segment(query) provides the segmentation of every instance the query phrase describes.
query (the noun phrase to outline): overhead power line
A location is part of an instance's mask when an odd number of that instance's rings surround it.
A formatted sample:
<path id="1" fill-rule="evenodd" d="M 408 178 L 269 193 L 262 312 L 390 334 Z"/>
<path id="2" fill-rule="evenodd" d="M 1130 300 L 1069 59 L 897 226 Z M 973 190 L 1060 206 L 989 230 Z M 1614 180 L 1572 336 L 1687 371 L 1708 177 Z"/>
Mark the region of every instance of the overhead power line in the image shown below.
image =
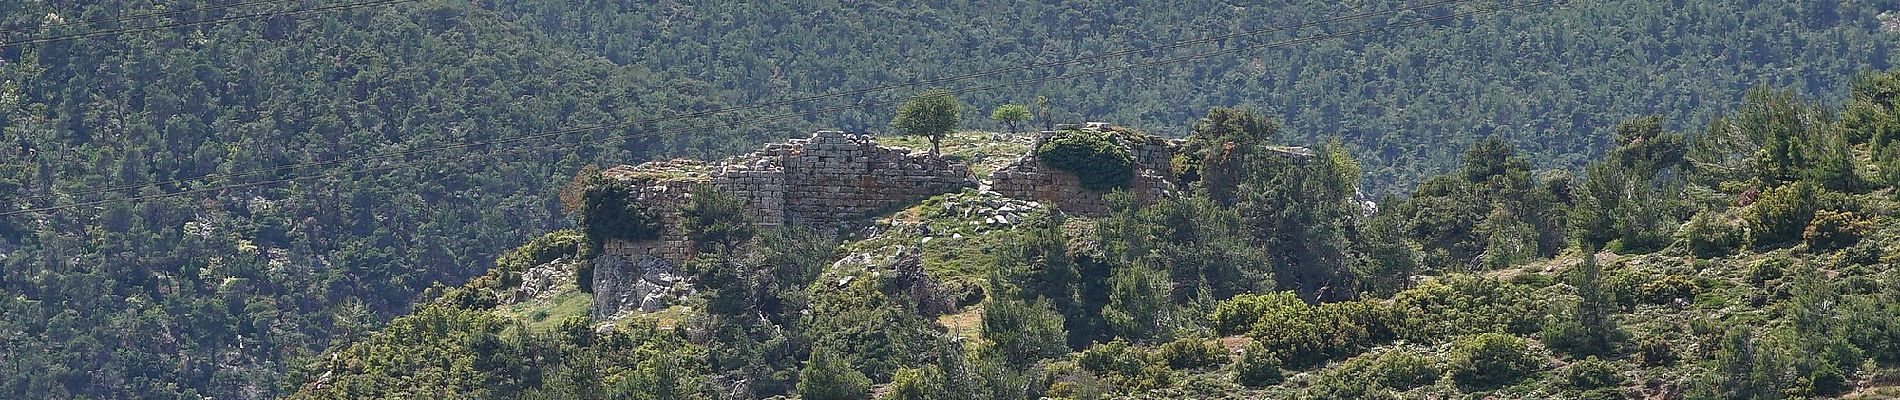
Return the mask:
<path id="1" fill-rule="evenodd" d="M 1254 50 L 1283 47 L 1354 36 L 1400 28 L 1416 27 L 1474 16 L 1534 8 L 1564 3 L 1568 0 L 1543 0 L 1517 5 L 1461 12 L 1404 23 L 1304 37 L 1191 55 L 1089 70 L 1073 74 L 1061 74 L 1026 80 L 954 90 L 952 94 L 958 94 L 1114 72 L 1201 59 Z M 177 192 L 88 201 L 65 205 L 36 208 L 0 213 L 0 217 L 94 206 L 119 202 L 132 202 L 278 184 L 297 181 L 395 170 L 408 167 L 491 157 L 504 154 L 540 150 L 553 150 L 587 145 L 588 139 L 573 143 L 543 146 L 520 147 L 498 152 L 478 153 L 450 159 L 418 160 L 315 175 L 299 176 Z M 785 114 L 761 119 L 765 121 L 808 116 L 863 107 L 870 104 L 895 102 L 899 99 L 888 99 L 882 101 L 847 105 L 806 112 Z M 618 140 L 643 136 L 657 135 L 658 131 L 607 135 L 594 141 Z M 590 131 L 625 125 L 598 126 Z"/>
<path id="2" fill-rule="evenodd" d="M 1159 50 L 1168 50 L 1281 31 L 1294 30 L 1359 19 L 1395 14 L 1404 11 L 1418 11 L 1475 0 L 1439 0 L 1430 3 L 1378 11 L 1370 11 L 1326 18 L 1297 24 L 1251 30 L 1175 42 L 1156 46 L 1125 49 L 1081 57 L 1041 62 L 970 73 L 868 87 L 844 91 L 742 106 L 735 106 L 639 120 L 622 124 L 627 125 L 653 124 L 723 114 L 793 105 L 822 100 L 841 98 L 905 88 L 920 87 L 995 76 L 1009 73 L 1081 64 Z M 304 168 L 349 164 L 383 158 L 405 158 L 421 154 L 550 138 L 573 133 L 604 129 L 611 125 L 601 124 L 531 134 L 448 145 L 321 161 L 312 161 L 226 173 L 213 173 L 187 178 L 178 178 L 161 182 L 123 185 L 72 193 L 72 197 L 153 187 L 174 186 L 201 180 L 230 179 L 263 175 L 268 176 Z"/>

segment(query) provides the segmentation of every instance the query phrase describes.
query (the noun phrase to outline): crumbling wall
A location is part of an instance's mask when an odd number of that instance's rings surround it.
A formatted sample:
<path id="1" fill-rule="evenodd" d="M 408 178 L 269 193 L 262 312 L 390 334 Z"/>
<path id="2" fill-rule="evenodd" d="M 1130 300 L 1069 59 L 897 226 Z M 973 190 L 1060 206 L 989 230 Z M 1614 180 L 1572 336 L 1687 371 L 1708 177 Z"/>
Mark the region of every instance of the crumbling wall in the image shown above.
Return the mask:
<path id="1" fill-rule="evenodd" d="M 967 166 L 903 149 L 878 146 L 872 136 L 822 130 L 808 138 L 768 145 L 759 151 L 713 163 L 679 160 L 657 161 L 634 166 L 618 166 L 602 172 L 603 176 L 630 185 L 636 203 L 661 214 L 662 231 L 658 240 L 634 242 L 611 240 L 603 244 L 603 254 L 633 261 L 649 256 L 679 265 L 692 255 L 685 233 L 680 227 L 680 208 L 688 203 L 694 186 L 709 185 L 745 200 L 749 219 L 763 228 L 789 224 L 826 228 L 938 194 L 977 185 Z"/>
<path id="2" fill-rule="evenodd" d="M 658 161 L 635 166 L 619 166 L 603 171 L 602 176 L 630 185 L 635 202 L 660 215 L 662 230 L 658 239 L 634 242 L 612 239 L 603 244 L 603 256 L 595 261 L 594 285 L 595 289 L 594 315 L 605 319 L 637 308 L 650 311 L 682 293 L 672 269 L 691 257 L 691 244 L 681 226 L 681 208 L 689 203 L 694 187 L 705 184 L 745 200 L 749 219 L 763 228 L 792 224 L 830 229 L 848 221 L 895 208 L 934 195 L 977 186 L 969 167 L 905 149 L 878 146 L 872 136 L 821 130 L 808 138 L 768 145 L 759 151 L 714 163 L 679 160 Z"/>
<path id="3" fill-rule="evenodd" d="M 784 218 L 787 223 L 828 228 L 850 220 L 889 210 L 927 197 L 975 186 L 976 182 L 968 166 L 925 155 L 913 155 L 909 149 L 878 146 L 872 136 L 822 130 L 806 140 L 796 140 L 789 144 L 770 146 L 758 155 L 775 159 L 783 168 L 784 184 Z"/>
<path id="4" fill-rule="evenodd" d="M 603 254 L 618 257 L 625 260 L 636 260 L 644 258 L 654 258 L 669 261 L 677 264 L 684 261 L 691 253 L 686 233 L 678 222 L 682 217 L 681 208 L 690 201 L 690 192 L 694 186 L 706 182 L 702 179 L 669 179 L 665 180 L 629 178 L 629 171 L 620 166 L 602 173 L 606 176 L 629 182 L 635 203 L 641 205 L 651 212 L 658 213 L 662 223 L 658 239 L 642 241 L 629 241 L 611 238 L 601 245 Z"/>
<path id="5" fill-rule="evenodd" d="M 1052 205 L 1065 212 L 1078 215 L 1099 216 L 1109 212 L 1109 206 L 1104 197 L 1108 192 L 1089 189 L 1082 186 L 1078 177 L 1072 173 L 1048 166 L 1041 162 L 1033 150 L 1006 166 L 992 173 L 989 178 L 989 190 L 1013 198 L 1036 201 Z M 1126 134 L 1118 134 L 1113 136 L 1134 159 L 1134 173 L 1126 190 L 1140 202 L 1149 202 L 1175 191 L 1170 164 L 1180 145 L 1180 141 Z M 1100 123 L 1090 123 L 1083 125 L 1066 125 L 1058 128 L 1096 131 L 1100 132 L 1116 128 Z M 1030 148 L 1038 148 L 1056 133 L 1052 131 L 1041 132 Z"/>

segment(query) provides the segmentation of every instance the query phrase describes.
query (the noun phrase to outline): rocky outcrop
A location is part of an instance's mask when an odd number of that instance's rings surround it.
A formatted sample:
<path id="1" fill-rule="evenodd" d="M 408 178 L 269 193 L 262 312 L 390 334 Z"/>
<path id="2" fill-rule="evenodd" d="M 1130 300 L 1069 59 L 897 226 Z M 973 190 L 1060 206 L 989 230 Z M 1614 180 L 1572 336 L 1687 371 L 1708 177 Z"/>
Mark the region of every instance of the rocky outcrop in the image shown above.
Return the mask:
<path id="1" fill-rule="evenodd" d="M 834 263 L 828 271 L 843 272 L 843 275 L 830 275 L 823 278 L 830 281 L 835 289 L 841 290 L 859 279 L 884 279 L 886 283 L 906 297 L 909 303 L 917 307 L 917 313 L 926 318 L 932 318 L 955 311 L 957 300 L 951 292 L 924 270 L 921 249 L 913 246 L 898 245 L 878 252 L 856 253 L 847 255 Z"/>
<path id="2" fill-rule="evenodd" d="M 1035 201 L 1051 205 L 1070 214 L 1097 216 L 1107 213 L 1110 207 L 1104 197 L 1108 192 L 1084 188 L 1076 175 L 1049 166 L 1040 161 L 1033 150 L 1020 157 L 1014 162 L 992 173 L 988 180 L 988 189 L 1008 197 Z M 1126 190 L 1139 201 L 1146 202 L 1165 196 L 1175 190 L 1170 164 L 1182 141 L 1164 139 L 1131 132 L 1125 132 L 1104 123 L 1089 123 L 1081 125 L 1066 125 L 1059 128 L 1102 132 L 1115 131 L 1113 136 L 1134 159 L 1134 174 Z M 1047 131 L 1038 136 L 1031 149 L 1039 147 L 1057 132 Z"/>
<path id="3" fill-rule="evenodd" d="M 563 258 L 551 262 L 527 268 L 521 274 L 521 284 L 516 288 L 507 294 L 507 298 L 503 299 L 505 304 L 513 304 L 531 301 L 547 300 L 551 298 L 562 290 L 562 286 L 575 281 L 575 275 L 574 263 L 581 262 Z"/>
<path id="4" fill-rule="evenodd" d="M 692 294 L 694 290 L 675 269 L 673 264 L 656 257 L 641 257 L 631 260 L 613 256 L 605 256 L 594 259 L 593 301 L 590 308 L 593 319 L 615 319 L 629 312 L 653 312 L 663 309 Z"/>

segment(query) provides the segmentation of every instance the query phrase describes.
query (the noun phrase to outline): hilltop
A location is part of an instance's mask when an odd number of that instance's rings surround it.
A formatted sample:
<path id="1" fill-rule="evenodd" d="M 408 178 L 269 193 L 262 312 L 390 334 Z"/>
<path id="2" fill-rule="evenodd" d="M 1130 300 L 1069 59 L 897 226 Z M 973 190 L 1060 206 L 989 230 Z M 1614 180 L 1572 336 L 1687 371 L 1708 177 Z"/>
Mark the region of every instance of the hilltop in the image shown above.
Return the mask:
<path id="1" fill-rule="evenodd" d="M 473 279 L 505 269 L 503 322 L 520 317 L 537 333 L 595 306 L 577 279 L 598 246 L 580 228 L 559 193 L 581 169 L 686 157 L 705 165 L 826 129 L 887 132 L 894 106 L 932 81 L 967 104 L 946 161 L 968 165 L 977 188 L 850 215 L 851 225 L 813 238 L 766 228 L 755 237 L 814 244 L 798 253 L 826 260 L 916 239 L 923 264 L 951 293 L 988 295 L 996 264 L 1024 265 L 1018 228 L 939 235 L 952 219 L 920 205 L 956 202 L 955 219 L 975 208 L 1021 225 L 1042 220 L 1021 199 L 1061 208 L 1073 191 L 991 196 L 980 182 L 1028 153 L 1034 133 L 1064 121 L 1109 121 L 1171 139 L 1220 130 L 1196 126 L 1211 106 L 1239 106 L 1284 126 L 1256 143 L 1309 145 L 1325 174 L 1201 177 L 1200 159 L 1167 160 L 1170 172 L 1248 187 L 1173 183 L 1176 195 L 1208 197 L 1209 207 L 1137 197 L 1130 203 L 1179 213 L 1140 224 L 1240 226 L 1236 233 L 1134 231 L 1217 247 L 1075 239 L 1077 276 L 1096 279 L 1133 264 L 1170 273 L 1171 308 L 1246 291 L 1293 290 L 1303 302 L 1383 297 L 1414 275 L 1507 270 L 1519 263 L 1570 258 L 1569 206 L 1586 195 L 1521 186 L 1478 200 L 1479 184 L 1433 179 L 1466 167 L 1465 152 L 1495 137 L 1522 159 L 1540 188 L 1583 188 L 1586 165 L 1608 157 L 1619 122 L 1658 113 L 1663 131 L 1702 133 L 1745 106 L 1746 88 L 1767 83 L 1815 99 L 1840 119 L 1812 118 L 1820 126 L 1866 124 L 1866 116 L 1847 113 L 1856 72 L 1896 65 L 1893 3 L 1828 1 L 1566 2 L 1494 13 L 1530 2 L 1297 1 L 1237 5 L 1232 2 L 775 2 L 506 0 L 381 2 L 352 8 L 289 1 L 0 1 L 0 187 L 0 353 L 0 398 L 276 398 L 300 388 L 312 361 L 395 330 Z M 737 364 L 762 393 L 788 393 L 813 348 L 792 317 L 759 312 L 767 325 L 743 325 L 756 349 L 715 348 L 718 370 L 686 375 L 732 377 Z M 1639 217 L 1603 222 L 1599 229 L 1671 233 L 1702 208 L 1740 214 L 1738 203 L 1795 178 L 1832 182 L 1845 179 L 1784 174 L 1756 181 L 1732 176 L 1655 190 L 1722 198 L 1666 209 L 1616 205 Z M 1030 292 L 1015 300 L 1045 299 L 1076 335 L 1069 351 L 1112 335 L 1106 318 L 1094 318 L 1105 280 L 1062 295 Z M 704 328 L 693 305 L 710 294 L 680 283 L 702 279 L 684 264 L 662 309 L 618 321 Z M 1059 216 L 1065 235 L 1110 236 L 1116 200 L 1090 197 L 1087 209 Z M 1854 174 L 1875 182 L 1887 174 L 1876 133 L 1854 138 Z M 498 345 L 552 366 L 554 343 L 497 329 Z M 741 303 L 790 301 L 782 310 L 810 311 L 790 286 L 745 276 L 762 293 Z M 500 381 L 463 383 L 513 395 L 549 384 L 523 366 Z M 946 326 L 975 327 L 988 307 L 978 303 L 939 317 Z M 932 230 L 879 238 L 855 236 L 885 220 Z M 1133 193 L 1172 178 L 1128 169 Z M 1021 106 L 1028 118 L 1007 123 L 985 117 L 1005 105 Z M 924 150 L 923 138 L 878 137 L 879 145 Z M 1667 248 L 1669 240 L 1633 235 L 1634 251 Z M 1277 207 L 1289 203 L 1358 203 L 1338 210 Z M 1032 176 L 997 192 L 1050 189 Z M 1372 258 L 1373 251 L 1417 250 L 1416 257 Z M 1159 172 L 1156 158 L 1131 153 L 1131 162 Z M 1401 237 L 1405 246 L 1372 246 L 1369 237 Z M 1372 219 L 1348 221 L 1385 195 Z M 708 349 L 702 335 L 674 350 Z M 1115 167 L 1091 180 L 1120 182 Z M 487 358 L 481 369 L 521 366 Z M 525 289 L 514 278 L 550 283 Z M 515 253 L 526 242 L 551 246 Z"/>
<path id="2" fill-rule="evenodd" d="M 1537 170 L 1505 142 L 1491 140 L 1467 150 L 1460 171 L 1430 179 L 1411 196 L 1366 205 L 1355 188 L 1360 169 L 1337 145 L 1295 149 L 1272 142 L 1277 125 L 1244 110 L 1214 109 L 1184 139 L 1166 139 L 1110 124 L 1071 125 L 1031 135 L 961 132 L 947 136 L 944 156 L 884 145 L 917 140 L 826 132 L 717 162 L 665 161 L 582 173 L 565 193 L 581 229 L 553 233 L 512 252 L 489 274 L 453 289 L 387 330 L 311 366 L 299 397 L 403 395 L 411 378 L 376 371 L 414 370 L 472 380 L 426 390 L 487 396 L 705 396 L 835 398 L 1443 398 L 1876 398 L 1893 394 L 1900 361 L 1900 274 L 1900 202 L 1892 188 L 1894 140 L 1893 74 L 1864 76 L 1841 119 L 1786 92 L 1756 91 L 1741 111 L 1704 132 L 1668 131 L 1657 117 L 1627 121 L 1615 130 L 1616 148 L 1581 174 Z M 385 359 L 422 347 L 435 357 Z"/>

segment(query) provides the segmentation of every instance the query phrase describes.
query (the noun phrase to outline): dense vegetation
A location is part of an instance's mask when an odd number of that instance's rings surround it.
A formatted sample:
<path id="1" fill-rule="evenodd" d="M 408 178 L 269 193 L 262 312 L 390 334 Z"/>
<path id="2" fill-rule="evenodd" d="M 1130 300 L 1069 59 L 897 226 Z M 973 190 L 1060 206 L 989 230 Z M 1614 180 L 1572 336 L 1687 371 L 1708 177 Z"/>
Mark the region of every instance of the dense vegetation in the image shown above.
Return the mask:
<path id="1" fill-rule="evenodd" d="M 289 360 L 373 331 L 435 282 L 459 283 L 484 271 L 500 253 L 542 231 L 563 227 L 553 191 L 581 165 L 643 159 L 666 154 L 718 155 L 765 138 L 761 130 L 701 124 L 656 123 L 519 142 L 366 160 L 353 159 L 602 123 L 615 123 L 716 106 L 704 83 L 623 67 L 559 45 L 557 40 L 490 12 L 447 2 L 258 20 L 2 49 L 0 58 L 0 211 L 209 188 L 200 194 L 101 204 L 0 218 L 0 346 L 0 398 L 258 398 L 284 395 Z M 89 20 L 157 10 L 144 2 L 0 2 L 0 26 L 29 28 L 56 9 L 64 20 Z M 418 166 L 227 190 L 219 186 L 400 164 Z M 31 32 L 34 36 L 84 32 L 95 27 L 78 25 Z M 234 9 L 175 16 L 181 20 L 245 12 Z M 217 179 L 172 182 L 209 174 Z"/>
<path id="2" fill-rule="evenodd" d="M 632 334 L 704 346 L 695 368 L 661 373 L 627 366 L 574 379 L 680 382 L 673 396 L 931 399 L 1132 398 L 1622 398 L 1629 397 L 1770 399 L 1892 395 L 1900 367 L 1899 225 L 1893 223 L 1900 204 L 1873 154 L 1895 151 L 1886 117 L 1848 119 L 1786 91 L 1757 88 L 1744 104 L 1701 131 L 1670 131 L 1659 117 L 1636 118 L 1602 132 L 1613 148 L 1580 175 L 1538 171 L 1505 141 L 1484 141 L 1465 151 L 1460 170 L 1422 182 L 1415 196 L 1388 198 L 1374 210 L 1354 201 L 1352 188 L 1361 171 L 1340 146 L 1321 148 L 1311 158 L 1290 156 L 1270 141 L 1280 127 L 1251 111 L 1217 107 L 1195 125 L 1176 164 L 1194 167 L 1185 192 L 1147 205 L 1115 192 L 1109 214 L 1087 218 L 1044 209 L 1015 223 L 993 243 L 920 235 L 882 247 L 835 243 L 800 232 L 751 232 L 731 197 L 703 188 L 685 209 L 690 234 L 711 244 L 688 266 L 705 292 L 667 329 L 640 328 L 658 316 L 631 317 Z M 377 333 L 371 347 L 314 366 L 329 379 L 386 380 L 396 389 L 412 377 L 341 368 L 418 345 L 471 351 L 483 333 L 454 331 L 424 344 L 393 343 L 398 332 Z M 1900 74 L 1862 74 L 1848 103 L 1871 115 L 1898 112 L 1882 87 Z M 905 258 L 941 238 L 955 246 L 988 246 L 996 252 L 973 269 L 956 259 Z M 441 388 L 448 393 L 479 395 L 505 390 L 553 390 L 568 382 L 509 389 L 496 383 L 566 367 L 549 363 L 527 373 Z M 944 219 L 944 227 L 965 222 L 930 210 L 956 201 L 938 199 L 888 217 Z M 940 283 L 973 278 L 983 283 L 976 303 Z M 892 243 L 892 227 L 846 240 Z M 892 263 L 857 261 L 895 253 Z M 445 359 L 423 367 L 457 366 Z"/>
<path id="3" fill-rule="evenodd" d="M 199 193 L 0 217 L 0 386 L 0 397 L 258 398 L 284 395 L 306 381 L 285 372 L 333 345 L 407 347 L 416 342 L 370 338 L 392 316 L 418 312 L 439 320 L 392 323 L 514 336 L 523 352 L 616 351 L 673 341 L 628 333 L 623 347 L 560 343 L 478 315 L 486 297 L 466 294 L 463 308 L 411 307 L 427 287 L 550 261 L 506 252 L 535 233 L 584 226 L 562 217 L 555 193 L 581 168 L 677 155 L 713 157 L 822 126 L 886 130 L 904 91 L 755 109 L 708 119 L 634 123 L 657 117 L 1032 63 L 1302 22 L 1399 4 L 1303 1 L 1241 6 L 1220 2 L 783 2 L 425 1 L 394 6 L 268 18 L 0 48 L 0 212 L 190 190 Z M 973 110 L 1023 103 L 995 120 L 1011 129 L 1101 119 L 1197 139 L 1191 165 L 1205 195 L 1134 208 L 1094 222 L 1049 215 L 1041 249 L 1003 257 L 1023 267 L 1083 252 L 1052 274 L 1000 270 L 999 288 L 981 288 L 1000 325 L 1032 328 L 1013 356 L 1053 355 L 1122 337 L 1138 355 L 1200 321 L 1178 305 L 1211 310 L 1216 299 L 1286 288 L 1305 301 L 1346 301 L 1413 290 L 1408 274 L 1494 270 L 1550 257 L 1573 259 L 1577 245 L 1627 252 L 1688 250 L 1697 257 L 1758 257 L 1795 248 L 1828 249 L 1762 265 L 1761 272 L 1883 257 L 1861 238 L 1884 231 L 1881 189 L 1900 182 L 1894 77 L 1880 74 L 1848 86 L 1854 71 L 1892 64 L 1892 2 L 1652 2 L 1619 0 L 1455 20 L 1402 30 L 958 95 Z M 887 342 L 914 358 L 862 372 L 871 383 L 910 382 L 932 394 L 940 380 L 980 375 L 1036 387 L 1063 367 L 1031 369 L 950 349 L 870 283 L 850 294 L 805 293 L 818 272 L 759 276 L 705 267 L 698 278 L 750 283 L 771 295 L 731 295 L 732 307 L 768 309 L 766 324 L 711 325 L 734 347 L 707 346 L 714 377 L 744 366 L 754 393 L 790 393 L 812 352 L 862 365 L 865 351 L 810 345 L 884 343 L 826 331 L 881 324 L 917 328 Z M 114 1 L 0 1 L 1 41 L 211 18 L 262 10 L 256 7 L 193 11 L 231 3 Z M 1315 166 L 1261 157 L 1219 157 L 1217 136 L 1304 146 L 1339 137 Z M 1490 6 L 1468 3 L 1302 30 L 1305 35 L 1410 21 Z M 1616 299 L 1695 293 L 1712 278 L 1677 275 Z M 1162 388 L 1163 369 L 1145 362 L 1119 374 L 1068 372 Z M 1355 190 L 1419 194 L 1388 201 L 1369 219 L 1345 201 Z M 414 151 L 583 126 L 629 125 L 428 153 Z M 226 185 L 408 163 L 412 167 L 226 190 Z M 953 90 L 1082 69 L 1072 65 L 940 85 Z M 1239 359 L 1259 382 L 1277 380 L 1280 360 L 1253 354 Z M 476 394 L 566 397 L 568 392 L 509 382 Z M 823 305 L 857 319 L 816 318 L 787 333 L 793 312 Z M 1066 247 L 1076 225 L 1096 225 L 1102 248 Z M 1209 51 L 1210 46 L 1136 53 L 1101 65 Z M 848 104 L 864 107 L 776 120 L 765 116 Z M 1075 286 L 1021 291 L 1028 279 L 1072 279 Z M 1283 32 L 1221 42 L 1229 48 L 1288 39 Z M 117 15 L 183 10 L 154 21 L 113 22 Z M 986 126 L 993 113 L 963 112 L 963 126 Z M 1793 89 L 1744 97 L 1744 88 L 1763 83 Z M 1735 339 L 1778 349 L 1777 333 Z M 501 288 L 516 284 L 503 274 L 469 286 Z M 1205 109 L 1229 104 L 1267 112 L 1257 115 Z M 1856 291 L 1870 308 L 1885 307 L 1873 291 Z M 1616 124 L 1649 113 L 1663 115 L 1651 123 Z M 1768 386 L 1796 380 L 1754 372 Z M 1604 280 L 1628 279 L 1606 261 Z M 1864 337 L 1850 346 L 1879 355 Z M 550 243 L 585 248 L 570 235 Z M 796 234 L 762 231 L 759 241 Z"/>
<path id="4" fill-rule="evenodd" d="M 1208 107 L 1237 106 L 1259 110 L 1288 127 L 1282 142 L 1311 145 L 1336 136 L 1361 160 L 1372 192 L 1401 193 L 1423 179 L 1457 166 L 1459 152 L 1484 138 L 1505 138 L 1540 168 L 1577 167 L 1610 149 L 1592 135 L 1630 118 L 1663 114 L 1666 129 L 1697 129 L 1738 103 L 1746 88 L 1763 84 L 1792 88 L 1804 94 L 1834 98 L 1858 70 L 1895 66 L 1895 29 L 1881 15 L 1900 8 L 1891 1 L 1847 2 L 1822 0 L 1669 2 L 1615 0 L 1582 2 L 1438 22 L 1371 34 L 1200 58 L 1191 61 L 959 94 L 965 103 L 982 110 L 1008 103 L 1029 105 L 1039 127 L 1082 120 L 1108 121 L 1180 137 Z M 1344 2 L 1291 0 L 1244 4 L 1217 1 L 883 2 L 796 1 L 737 4 L 688 0 L 633 2 L 593 0 L 489 1 L 479 3 L 620 64 L 678 72 L 730 91 L 732 102 L 759 102 L 1047 62 L 1320 21 L 1331 17 L 1426 4 L 1394 0 Z M 1023 69 L 940 85 L 955 90 L 1206 52 L 1215 44 L 1232 48 L 1418 20 L 1518 3 L 1464 2 L 1181 48 L 1164 48 L 1058 67 Z M 813 118 L 818 124 L 856 130 L 881 130 L 893 115 L 887 103 Z M 965 112 L 965 126 L 987 124 L 988 113 Z M 799 110 L 830 108 L 835 103 L 800 104 Z M 869 97 L 889 101 L 908 93 Z"/>

